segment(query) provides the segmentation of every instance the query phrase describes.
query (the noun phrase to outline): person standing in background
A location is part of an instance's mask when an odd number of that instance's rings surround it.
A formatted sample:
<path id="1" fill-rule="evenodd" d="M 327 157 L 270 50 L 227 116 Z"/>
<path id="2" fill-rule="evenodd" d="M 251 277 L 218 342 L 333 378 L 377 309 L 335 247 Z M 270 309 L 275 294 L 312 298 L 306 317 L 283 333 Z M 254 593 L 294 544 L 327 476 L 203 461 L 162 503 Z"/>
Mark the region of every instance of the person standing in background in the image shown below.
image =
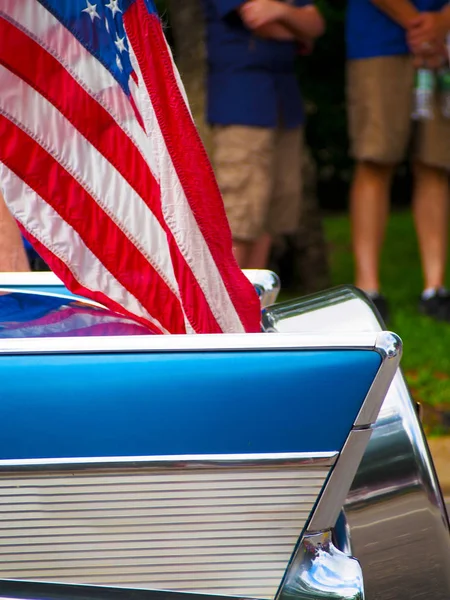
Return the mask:
<path id="1" fill-rule="evenodd" d="M 241 268 L 265 268 L 274 235 L 294 233 L 298 225 L 301 194 L 301 168 L 304 115 L 295 66 L 300 44 L 311 49 L 313 40 L 324 32 L 324 21 L 310 0 L 203 0 L 207 31 L 208 80 L 207 85 L 208 122 L 213 126 L 213 153 L 212 160 L 232 232 L 235 257 Z"/>
<path id="2" fill-rule="evenodd" d="M 404 158 L 413 134 L 412 155 L 414 180 L 413 209 L 423 269 L 424 289 L 419 301 L 419 308 L 422 313 L 441 320 L 450 320 L 450 294 L 444 287 L 447 250 L 450 153 L 450 120 L 443 117 L 436 100 L 432 118 L 418 121 L 413 125 L 412 117 L 415 70 L 419 66 L 435 68 L 445 60 L 445 38 L 450 26 L 450 14 L 446 0 L 348 0 L 346 30 L 348 62 L 347 69 L 347 95 L 351 151 L 356 163 L 350 197 L 353 243 L 356 270 L 355 285 L 364 291 L 374 302 L 383 318 L 387 318 L 388 310 L 387 299 L 380 293 L 379 260 L 388 215 L 391 184 L 395 166 Z"/>

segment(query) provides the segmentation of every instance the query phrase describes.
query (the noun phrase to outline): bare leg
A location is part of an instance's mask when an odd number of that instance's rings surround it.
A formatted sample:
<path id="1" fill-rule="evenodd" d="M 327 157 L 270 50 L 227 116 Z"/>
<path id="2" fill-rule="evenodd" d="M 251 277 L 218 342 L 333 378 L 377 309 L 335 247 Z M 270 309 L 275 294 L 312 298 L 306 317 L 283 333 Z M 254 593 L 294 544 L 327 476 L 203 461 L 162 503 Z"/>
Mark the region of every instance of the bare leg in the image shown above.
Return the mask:
<path id="1" fill-rule="evenodd" d="M 248 242 L 233 240 L 233 253 L 236 260 L 238 264 L 241 269 L 249 268 L 249 257 L 252 245 L 252 243 Z"/>
<path id="2" fill-rule="evenodd" d="M 241 269 L 262 269 L 266 268 L 271 247 L 272 239 L 270 235 L 264 232 L 255 242 L 233 241 L 233 253 Z"/>
<path id="3" fill-rule="evenodd" d="M 0 272 L 30 271 L 30 269 L 20 233 L 19 229 L 14 219 L 9 211 L 1 194 L 0 195 Z"/>
<path id="4" fill-rule="evenodd" d="M 444 285 L 447 250 L 449 205 L 448 174 L 443 170 L 426 166 L 420 163 L 416 163 L 414 172 L 415 178 L 413 201 L 413 209 L 421 256 L 425 288 L 437 288 Z"/>
<path id="5" fill-rule="evenodd" d="M 383 242 L 389 207 L 390 189 L 393 171 L 393 166 L 378 165 L 371 163 L 360 163 L 356 165 L 350 196 L 353 248 L 355 260 L 355 286 L 367 291 L 379 291 L 379 262 L 381 247 Z"/>
<path id="6" fill-rule="evenodd" d="M 248 257 L 248 268 L 255 269 L 266 269 L 272 242 L 272 238 L 270 234 L 264 233 L 251 245 Z"/>

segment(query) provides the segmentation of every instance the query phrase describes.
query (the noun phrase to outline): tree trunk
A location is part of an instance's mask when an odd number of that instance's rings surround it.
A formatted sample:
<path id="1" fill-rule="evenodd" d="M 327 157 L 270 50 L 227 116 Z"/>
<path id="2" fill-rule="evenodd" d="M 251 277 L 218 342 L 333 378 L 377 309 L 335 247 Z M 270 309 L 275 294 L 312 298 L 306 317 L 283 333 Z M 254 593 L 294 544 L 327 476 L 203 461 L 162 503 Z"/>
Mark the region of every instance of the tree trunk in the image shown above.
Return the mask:
<path id="1" fill-rule="evenodd" d="M 283 286 L 307 293 L 317 291 L 329 286 L 329 273 L 326 247 L 316 191 L 316 169 L 312 158 L 307 151 L 305 158 L 303 171 L 305 186 L 302 213 L 298 233 L 276 242 L 272 258 L 273 269 L 281 276 Z M 204 20 L 200 0 L 168 0 L 171 28 L 177 65 L 184 83 L 194 119 L 207 150 L 211 151 L 211 140 L 209 130 L 205 120 L 205 83 L 206 61 Z"/>

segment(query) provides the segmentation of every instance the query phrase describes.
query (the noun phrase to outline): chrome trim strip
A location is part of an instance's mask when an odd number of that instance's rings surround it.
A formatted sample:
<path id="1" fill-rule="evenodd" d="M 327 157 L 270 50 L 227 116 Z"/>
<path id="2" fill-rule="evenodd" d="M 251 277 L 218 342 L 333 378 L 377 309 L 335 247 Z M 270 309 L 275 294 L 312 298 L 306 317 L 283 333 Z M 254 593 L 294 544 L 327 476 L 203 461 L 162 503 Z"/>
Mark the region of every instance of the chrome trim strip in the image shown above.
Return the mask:
<path id="1" fill-rule="evenodd" d="M 249 454 L 223 455 L 192 455 L 117 457 L 57 458 L 23 459 L 0 460 L 0 472 L 10 471 L 37 470 L 41 471 L 58 470 L 66 468 L 75 469 L 103 470 L 127 467 L 134 468 L 186 468 L 207 469 L 212 467 L 225 468 L 231 467 L 278 466 L 287 466 L 291 465 L 309 467 L 327 466 L 332 467 L 340 454 L 336 452 Z"/>
<path id="2" fill-rule="evenodd" d="M 37 353 L 41 354 L 58 353 L 87 353 L 136 352 L 212 351 L 289 350 L 339 349 L 346 350 L 376 350 L 377 334 L 373 332 L 362 332 L 364 333 L 312 334 L 286 333 L 269 335 L 260 333 L 230 334 L 168 335 L 131 336 L 76 338 L 36 338 L 0 339 L 0 354 L 14 354 Z"/>
<path id="3" fill-rule="evenodd" d="M 356 430 L 351 431 L 342 451 L 341 455 L 334 468 L 325 486 L 311 520 L 307 527 L 308 534 L 311 534 L 332 528 L 336 522 L 364 453 L 369 442 L 372 431 L 369 427 L 368 429 Z"/>
<path id="4" fill-rule="evenodd" d="M 382 362 L 375 378 L 367 394 L 361 409 L 356 418 L 353 429 L 350 434 L 320 498 L 308 527 L 308 532 L 322 531 L 332 528 L 335 524 L 369 441 L 371 433 L 369 426 L 375 422 L 389 387 L 398 368 L 402 352 L 402 342 L 398 336 L 390 332 L 377 332 L 375 343 L 372 348 L 380 354 Z M 268 338 L 284 336 L 300 336 L 298 339 L 303 350 L 308 348 L 308 341 L 316 343 L 322 335 L 290 333 L 272 333 Z M 362 342 L 368 332 L 358 334 Z M 364 343 L 354 345 L 362 350 Z M 325 336 L 330 347 L 330 336 Z M 345 347 L 337 345 L 332 347 Z"/>
<path id="5" fill-rule="evenodd" d="M 56 274 L 50 271 L 43 271 L 39 272 L 0 272 L 0 286 L 51 286 L 64 285 L 61 280 Z"/>
<path id="6" fill-rule="evenodd" d="M 382 357 L 383 363 L 375 378 L 364 403 L 356 419 L 355 424 L 356 427 L 365 426 L 375 422 L 390 386 L 398 369 L 402 353 L 402 341 L 398 336 L 390 332 L 383 331 L 378 334 L 375 347 Z"/>
<path id="7" fill-rule="evenodd" d="M 0 293 L 18 293 L 27 295 L 51 297 L 63 299 L 68 303 L 75 302 L 83 302 L 83 304 L 90 305 L 101 308 L 110 312 L 105 306 L 92 300 L 83 297 L 78 295 L 70 296 L 66 294 L 60 294 L 53 292 L 39 291 L 31 289 L 17 289 L 11 282 L 8 286 L 0 284 Z M 119 317 L 123 317 L 117 313 L 113 313 Z"/>
<path id="8" fill-rule="evenodd" d="M 184 469 L 125 469 L 97 473 L 91 470 L 9 474 L 0 478 L 1 496 L 0 517 L 0 578 L 122 586 L 137 586 L 154 589 L 273 599 L 279 587 L 303 529 L 329 474 L 330 467 L 289 466 L 198 470 Z"/>
<path id="9" fill-rule="evenodd" d="M 88 306 L 92 306 L 106 310 L 110 311 L 103 305 L 92 300 L 79 296 L 70 296 L 63 294 L 59 294 L 52 292 L 48 292 L 29 290 L 17 289 L 13 287 L 0 285 L 0 293 L 18 293 L 26 295 L 41 296 L 64 299 L 68 304 L 72 302 L 81 302 Z M 116 313 L 112 313 L 119 318 L 126 318 Z"/>
<path id="10" fill-rule="evenodd" d="M 285 579 L 277 595 L 275 600 L 285 600 L 294 598 L 312 600 L 328 599 L 345 600 L 364 600 L 364 592 L 363 575 L 361 567 L 357 560 L 343 553 L 333 545 L 331 531 L 325 531 L 303 537 L 295 557 L 289 568 Z"/>
<path id="11" fill-rule="evenodd" d="M 57 583 L 50 583 L 0 579 L 0 600 L 229 600 L 230 596 L 224 596 L 212 594 L 206 594 L 165 590 L 156 590 L 137 588 L 109 587 L 104 586 Z M 248 600 L 247 596 L 233 596 L 244 600 Z"/>

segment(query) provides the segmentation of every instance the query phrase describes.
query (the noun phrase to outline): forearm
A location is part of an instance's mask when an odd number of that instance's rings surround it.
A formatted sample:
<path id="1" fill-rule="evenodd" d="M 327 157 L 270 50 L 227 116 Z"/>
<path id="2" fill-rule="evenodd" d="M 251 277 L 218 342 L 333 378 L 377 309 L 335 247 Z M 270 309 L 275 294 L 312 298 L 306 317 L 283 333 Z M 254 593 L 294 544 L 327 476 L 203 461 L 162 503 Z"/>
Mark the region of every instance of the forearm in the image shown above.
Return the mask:
<path id="1" fill-rule="evenodd" d="M 282 25 L 278 23 L 271 23 L 254 30 L 254 33 L 260 37 L 270 39 L 281 41 L 292 41 L 297 40 L 295 36 L 289 29 Z"/>
<path id="2" fill-rule="evenodd" d="M 444 28 L 447 32 L 450 32 L 450 4 L 447 4 L 440 12 Z"/>
<path id="3" fill-rule="evenodd" d="M 296 7 L 286 4 L 284 12 L 278 22 L 287 29 L 294 35 L 296 39 L 303 40 L 312 40 L 317 38 L 323 34 L 325 29 L 325 23 L 323 18 L 317 8 L 313 5 L 301 7 Z"/>
<path id="4" fill-rule="evenodd" d="M 404 28 L 408 28 L 411 21 L 418 16 L 419 12 L 409 0 L 370 0 L 374 5 L 396 22 Z"/>

